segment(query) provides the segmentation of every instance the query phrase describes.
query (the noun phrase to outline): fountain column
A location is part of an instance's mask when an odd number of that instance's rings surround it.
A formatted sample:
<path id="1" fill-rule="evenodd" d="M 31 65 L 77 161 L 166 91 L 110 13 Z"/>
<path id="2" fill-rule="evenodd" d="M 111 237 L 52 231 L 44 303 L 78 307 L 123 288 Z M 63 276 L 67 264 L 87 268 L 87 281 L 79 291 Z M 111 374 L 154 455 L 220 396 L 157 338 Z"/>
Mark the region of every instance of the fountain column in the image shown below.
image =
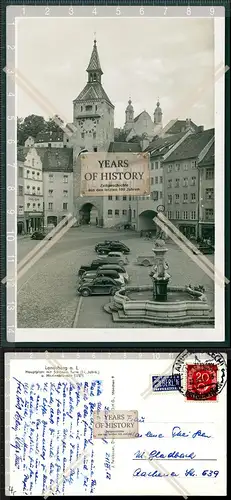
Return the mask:
<path id="1" fill-rule="evenodd" d="M 167 300 L 167 288 L 170 277 L 166 270 L 168 266 L 165 259 L 165 255 L 168 250 L 165 246 L 165 241 L 160 239 L 161 240 L 156 240 L 154 248 L 152 249 L 154 253 L 155 257 L 155 264 L 153 268 L 152 274 L 153 286 L 153 297 L 155 301 L 163 302 Z"/>

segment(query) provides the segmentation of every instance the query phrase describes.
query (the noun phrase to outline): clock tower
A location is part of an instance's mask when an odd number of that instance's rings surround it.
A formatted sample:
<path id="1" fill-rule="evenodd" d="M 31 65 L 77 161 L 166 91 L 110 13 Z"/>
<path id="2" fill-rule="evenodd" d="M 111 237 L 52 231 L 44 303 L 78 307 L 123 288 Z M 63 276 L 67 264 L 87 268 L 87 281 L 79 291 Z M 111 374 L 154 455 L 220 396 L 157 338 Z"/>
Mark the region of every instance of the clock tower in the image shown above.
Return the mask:
<path id="1" fill-rule="evenodd" d="M 111 102 L 104 89 L 101 81 L 103 73 L 100 62 L 98 53 L 96 40 L 94 40 L 93 48 L 90 60 L 87 69 L 87 82 L 84 88 L 73 102 L 73 121 L 76 131 L 70 140 L 70 144 L 73 148 L 74 158 L 73 177 L 74 185 L 74 201 L 76 216 L 79 218 L 78 212 L 80 211 L 83 204 L 93 205 L 98 211 L 97 219 L 102 223 L 103 215 L 103 198 L 99 197 L 91 197 L 88 199 L 80 198 L 80 163 L 79 152 L 84 149 L 90 152 L 107 152 L 109 148 L 109 144 L 114 141 L 114 106 Z"/>

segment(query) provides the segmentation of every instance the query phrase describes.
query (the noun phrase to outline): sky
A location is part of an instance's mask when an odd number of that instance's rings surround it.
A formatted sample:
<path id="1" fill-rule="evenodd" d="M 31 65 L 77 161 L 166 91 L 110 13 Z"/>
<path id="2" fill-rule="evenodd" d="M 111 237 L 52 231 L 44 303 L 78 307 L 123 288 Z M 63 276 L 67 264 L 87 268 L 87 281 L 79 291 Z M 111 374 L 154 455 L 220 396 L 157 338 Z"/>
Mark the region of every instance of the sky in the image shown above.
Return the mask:
<path id="1" fill-rule="evenodd" d="M 87 75 L 86 71 L 91 55 L 95 33 L 100 61 L 103 72 L 102 81 L 103 87 L 115 108 L 115 127 L 123 127 L 125 119 L 125 110 L 130 96 L 133 104 L 135 116 L 145 109 L 152 117 L 159 97 L 163 115 L 163 125 L 167 124 L 169 120 L 191 118 L 194 123 L 210 128 L 214 127 L 214 90 L 213 86 L 214 64 L 214 28 L 213 19 L 207 18 L 132 18 L 81 18 L 18 18 L 16 40 L 16 67 L 21 77 L 34 86 L 38 91 L 40 96 L 51 103 L 53 112 L 45 109 L 37 97 L 31 97 L 25 89 L 18 85 L 17 92 L 17 116 L 25 117 L 31 114 L 42 115 L 46 119 L 53 114 L 58 114 L 67 122 L 72 122 L 72 102 L 79 94 L 87 82 Z M 199 98 L 195 96 L 199 87 L 205 87 L 205 91 Z"/>

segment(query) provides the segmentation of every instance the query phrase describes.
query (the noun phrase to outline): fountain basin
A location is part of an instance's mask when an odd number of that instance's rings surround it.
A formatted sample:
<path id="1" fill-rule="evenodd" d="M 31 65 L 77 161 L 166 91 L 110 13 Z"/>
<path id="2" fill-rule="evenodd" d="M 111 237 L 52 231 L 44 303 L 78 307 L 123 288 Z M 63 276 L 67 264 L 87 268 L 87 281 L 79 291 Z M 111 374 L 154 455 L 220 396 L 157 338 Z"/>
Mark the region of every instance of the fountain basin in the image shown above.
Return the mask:
<path id="1" fill-rule="evenodd" d="M 186 326 L 191 324 L 204 325 L 214 324 L 214 319 L 211 315 L 211 309 L 203 292 L 193 290 L 189 287 L 183 287 L 173 286 L 168 287 L 168 300 L 164 302 L 153 301 L 152 295 L 153 293 L 153 285 L 147 285 L 145 286 L 129 286 L 121 288 L 113 297 L 110 303 L 104 306 L 105 311 L 111 314 L 114 322 L 151 323 L 157 326 Z"/>

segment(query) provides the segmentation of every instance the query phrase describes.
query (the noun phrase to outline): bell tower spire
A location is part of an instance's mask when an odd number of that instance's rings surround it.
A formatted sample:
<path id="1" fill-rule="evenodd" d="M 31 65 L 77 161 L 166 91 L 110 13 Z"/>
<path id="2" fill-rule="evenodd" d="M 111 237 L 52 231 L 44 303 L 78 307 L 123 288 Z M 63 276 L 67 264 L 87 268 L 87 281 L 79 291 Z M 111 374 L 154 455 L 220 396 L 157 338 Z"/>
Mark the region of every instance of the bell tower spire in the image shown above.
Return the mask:
<path id="1" fill-rule="evenodd" d="M 101 77 L 103 73 L 100 63 L 97 47 L 97 42 L 95 37 L 94 39 L 94 43 L 90 61 L 87 68 L 88 78 L 88 83 L 95 83 L 93 82 L 101 83 Z M 95 32 L 93 36 L 96 36 Z"/>

